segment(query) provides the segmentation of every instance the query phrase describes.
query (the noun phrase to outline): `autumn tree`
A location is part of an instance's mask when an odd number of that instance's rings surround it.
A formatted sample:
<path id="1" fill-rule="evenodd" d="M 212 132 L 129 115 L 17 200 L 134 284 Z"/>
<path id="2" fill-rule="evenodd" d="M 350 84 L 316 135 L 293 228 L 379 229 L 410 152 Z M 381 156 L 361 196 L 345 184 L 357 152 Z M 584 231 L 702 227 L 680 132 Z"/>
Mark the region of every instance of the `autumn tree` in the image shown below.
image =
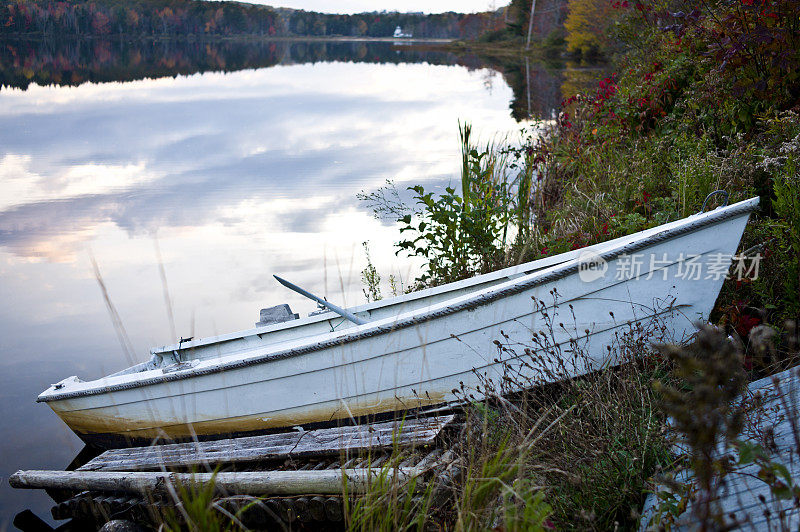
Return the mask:
<path id="1" fill-rule="evenodd" d="M 104 12 L 100 11 L 95 11 L 92 16 L 91 26 L 94 33 L 98 35 L 104 35 L 110 33 L 110 19 Z"/>
<path id="2" fill-rule="evenodd" d="M 368 27 L 365 21 L 362 19 L 363 20 L 359 20 L 356 24 L 356 33 L 359 37 L 360 36 L 366 35 Z"/>
<path id="3" fill-rule="evenodd" d="M 614 15 L 614 11 L 610 0 L 568 0 L 568 15 L 565 23 L 567 50 L 572 53 L 580 54 L 586 56 L 607 53 L 611 48 L 613 43 L 609 35 L 608 29 Z"/>

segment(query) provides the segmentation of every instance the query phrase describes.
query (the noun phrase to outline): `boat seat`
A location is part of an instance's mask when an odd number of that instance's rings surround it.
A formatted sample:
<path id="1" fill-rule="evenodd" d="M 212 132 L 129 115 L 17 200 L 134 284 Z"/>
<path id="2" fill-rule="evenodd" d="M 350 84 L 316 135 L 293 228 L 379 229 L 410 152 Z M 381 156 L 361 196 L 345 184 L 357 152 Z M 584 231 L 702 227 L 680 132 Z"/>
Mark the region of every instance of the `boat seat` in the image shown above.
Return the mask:
<path id="1" fill-rule="evenodd" d="M 292 312 L 288 304 L 283 304 L 266 308 L 260 310 L 260 321 L 255 324 L 258 327 L 280 323 L 292 320 L 299 319 L 299 314 Z"/>

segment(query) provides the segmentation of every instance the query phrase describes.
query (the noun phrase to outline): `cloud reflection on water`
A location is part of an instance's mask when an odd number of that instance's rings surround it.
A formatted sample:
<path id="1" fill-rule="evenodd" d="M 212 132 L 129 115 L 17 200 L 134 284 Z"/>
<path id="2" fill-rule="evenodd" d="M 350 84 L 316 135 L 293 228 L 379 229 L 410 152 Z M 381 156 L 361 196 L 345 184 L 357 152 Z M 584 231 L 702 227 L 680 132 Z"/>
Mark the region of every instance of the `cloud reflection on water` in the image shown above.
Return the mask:
<path id="1" fill-rule="evenodd" d="M 485 118 L 494 127 L 512 125 L 500 114 L 481 117 L 470 101 L 486 98 L 473 73 L 457 67 L 347 65 L 296 66 L 223 74 L 207 74 L 175 79 L 64 88 L 39 88 L 7 92 L 0 99 L 0 113 L 10 106 L 4 99 L 16 100 L 13 113 L 0 115 L 5 125 L 0 132 L 1 166 L 5 171 L 4 187 L 11 187 L 14 196 L 0 204 L 0 243 L 20 255 L 41 256 L 43 239 L 87 229 L 99 221 L 111 221 L 131 234 L 149 233 L 167 227 L 182 227 L 231 220 L 231 212 L 221 218 L 220 209 L 245 201 L 262 201 L 269 226 L 280 231 L 318 232 L 332 204 L 340 199 L 354 207 L 354 193 L 396 176 L 416 180 L 445 179 L 452 174 L 457 154 L 454 120 L 468 113 L 476 123 Z M 298 204 L 268 220 L 274 198 L 302 198 L 317 196 L 326 200 Z M 431 83 L 426 72 L 436 69 L 438 83 Z M 68 245 L 65 253 L 74 253 L 75 245 Z M 507 95 L 490 98 L 503 103 Z M 129 85 L 142 85 L 140 94 Z M 16 190 L 22 182 L 27 190 Z"/>

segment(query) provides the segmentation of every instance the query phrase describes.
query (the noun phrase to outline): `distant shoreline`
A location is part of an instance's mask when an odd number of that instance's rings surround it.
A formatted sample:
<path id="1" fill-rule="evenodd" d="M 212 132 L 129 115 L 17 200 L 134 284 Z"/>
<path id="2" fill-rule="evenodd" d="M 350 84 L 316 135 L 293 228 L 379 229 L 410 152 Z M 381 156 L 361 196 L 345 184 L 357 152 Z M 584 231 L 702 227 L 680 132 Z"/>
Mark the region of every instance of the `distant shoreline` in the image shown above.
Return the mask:
<path id="1" fill-rule="evenodd" d="M 383 37 L 331 36 L 267 36 L 247 34 L 243 35 L 138 35 L 113 34 L 103 35 L 73 35 L 30 33 L 6 33 L 0 35 L 0 42 L 6 39 L 23 39 L 27 40 L 56 39 L 120 40 L 135 41 L 145 40 L 150 41 L 176 41 L 199 42 L 237 41 L 270 42 L 384 42 L 402 44 L 448 44 L 458 40 L 453 38 L 405 38 Z"/>

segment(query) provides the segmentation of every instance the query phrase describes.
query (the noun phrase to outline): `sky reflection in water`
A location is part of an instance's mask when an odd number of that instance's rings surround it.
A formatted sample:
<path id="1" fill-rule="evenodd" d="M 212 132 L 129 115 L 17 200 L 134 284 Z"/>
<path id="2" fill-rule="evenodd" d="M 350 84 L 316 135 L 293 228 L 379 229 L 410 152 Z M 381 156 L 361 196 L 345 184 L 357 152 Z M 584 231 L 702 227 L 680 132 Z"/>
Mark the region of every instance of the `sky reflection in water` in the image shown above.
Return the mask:
<path id="1" fill-rule="evenodd" d="M 44 516 L 48 505 L 45 495 L 10 491 L 4 478 L 18 468 L 63 468 L 80 447 L 79 442 L 45 405 L 34 404 L 35 396 L 51 383 L 73 374 L 92 379 L 127 366 L 93 274 L 89 256 L 93 253 L 136 350 L 136 361 L 145 359 L 149 348 L 172 340 L 153 242 L 158 238 L 168 279 L 178 336 L 204 336 L 252 327 L 261 307 L 286 302 L 303 314 L 314 306 L 278 285 L 271 276 L 274 272 L 348 306 L 362 302 L 359 274 L 365 263 L 360 242 L 370 240 L 373 260 L 385 279 L 391 271 L 405 279 L 413 277 L 412 263 L 394 256 L 397 229 L 373 219 L 356 198 L 357 191 L 374 189 L 390 178 L 402 185 L 416 183 L 442 184 L 456 178 L 460 159 L 456 120 L 468 118 L 481 133 L 516 132 L 518 127 L 507 111 L 512 92 L 498 76 L 487 91 L 488 71 L 453 66 L 320 63 L 122 83 L 2 90 L 0 96 L 0 297 L 6 303 L 0 307 L 0 422 L 2 426 L 3 486 L 0 490 L 0 527 L 27 504 Z"/>

